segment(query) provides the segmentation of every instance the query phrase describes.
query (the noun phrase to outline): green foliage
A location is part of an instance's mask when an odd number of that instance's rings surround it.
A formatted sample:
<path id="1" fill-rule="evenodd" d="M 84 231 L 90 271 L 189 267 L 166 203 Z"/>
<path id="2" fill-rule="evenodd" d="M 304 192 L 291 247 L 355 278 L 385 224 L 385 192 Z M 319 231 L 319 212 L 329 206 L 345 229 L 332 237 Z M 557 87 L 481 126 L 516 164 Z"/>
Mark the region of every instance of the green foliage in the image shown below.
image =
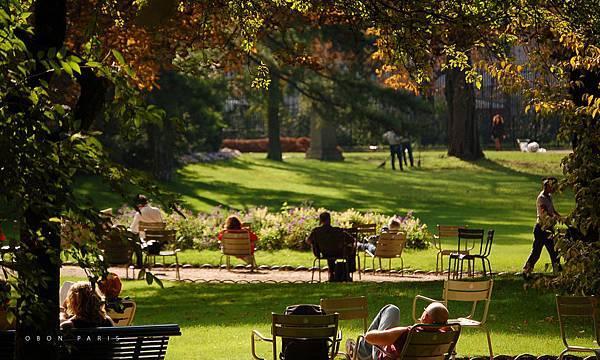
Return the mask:
<path id="1" fill-rule="evenodd" d="M 217 235 L 223 229 L 226 218 L 230 215 L 238 215 L 243 222 L 251 224 L 252 231 L 256 233 L 259 239 L 256 245 L 259 250 L 291 249 L 296 250 L 308 250 L 309 248 L 305 241 L 312 229 L 318 226 L 318 216 L 321 212 L 328 211 L 332 214 L 333 225 L 348 228 L 354 224 L 375 223 L 379 229 L 387 225 L 392 217 L 374 212 L 362 213 L 353 209 L 338 212 L 309 206 L 292 207 L 285 205 L 277 212 L 271 212 L 265 207 L 250 208 L 246 211 L 234 211 L 217 207 L 209 213 L 200 213 L 195 216 L 190 211 L 185 212 L 185 218 L 177 214 L 166 215 L 167 226 L 177 230 L 181 249 L 218 249 Z M 407 248 L 426 249 L 429 245 L 429 240 L 431 236 L 426 225 L 421 223 L 419 219 L 413 217 L 412 212 L 408 212 L 405 217 L 392 216 L 401 222 L 401 231 L 406 232 L 408 240 Z M 132 209 L 121 209 L 117 221 L 124 224 L 130 222 Z"/>

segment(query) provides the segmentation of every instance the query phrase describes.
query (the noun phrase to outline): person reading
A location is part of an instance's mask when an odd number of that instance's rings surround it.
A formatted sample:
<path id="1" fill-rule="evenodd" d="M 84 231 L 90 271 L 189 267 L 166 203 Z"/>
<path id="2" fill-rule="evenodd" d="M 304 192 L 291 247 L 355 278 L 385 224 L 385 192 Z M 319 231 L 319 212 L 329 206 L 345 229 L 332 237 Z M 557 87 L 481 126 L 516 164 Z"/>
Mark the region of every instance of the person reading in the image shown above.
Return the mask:
<path id="1" fill-rule="evenodd" d="M 381 309 L 373 321 L 364 337 L 359 342 L 357 348 L 353 339 L 349 339 L 346 344 L 346 349 L 348 354 L 353 357 L 356 348 L 358 360 L 379 360 L 386 359 L 385 354 L 372 345 L 380 346 L 384 351 L 396 357 L 400 355 L 406 341 L 409 332 L 415 325 L 403 327 L 399 326 L 400 316 L 400 312 L 399 308 L 392 304 L 388 304 Z M 421 324 L 439 324 L 440 328 L 433 328 L 433 331 L 437 331 L 443 332 L 446 328 L 449 314 L 445 305 L 439 302 L 435 302 L 428 305 L 424 310 L 419 320 Z M 432 331 L 429 327 L 428 331 Z"/>
<path id="2" fill-rule="evenodd" d="M 345 259 L 347 263 L 349 273 L 356 271 L 356 249 L 354 245 L 355 241 L 353 237 L 346 232 L 341 228 L 331 226 L 331 217 L 328 212 L 324 212 L 319 215 L 320 226 L 312 230 L 306 240 L 307 244 L 311 245 L 313 252 L 316 257 L 327 259 L 328 265 L 329 281 L 333 281 L 334 275 L 335 263 L 336 259 Z"/>

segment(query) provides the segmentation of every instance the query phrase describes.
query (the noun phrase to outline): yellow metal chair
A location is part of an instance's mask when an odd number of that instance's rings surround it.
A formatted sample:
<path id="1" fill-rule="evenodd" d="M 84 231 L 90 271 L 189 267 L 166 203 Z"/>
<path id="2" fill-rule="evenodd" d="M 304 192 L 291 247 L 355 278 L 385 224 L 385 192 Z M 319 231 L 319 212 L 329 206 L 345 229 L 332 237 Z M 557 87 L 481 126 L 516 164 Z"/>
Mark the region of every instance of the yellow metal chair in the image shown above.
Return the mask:
<path id="1" fill-rule="evenodd" d="M 363 296 L 358 297 L 352 297 L 336 298 L 320 299 L 320 306 L 327 314 L 338 313 L 339 315 L 339 320 L 362 320 L 363 326 L 363 333 L 366 333 L 368 326 L 368 305 L 367 298 Z M 347 355 L 343 352 L 339 351 L 338 354 Z"/>
<path id="2" fill-rule="evenodd" d="M 222 255 L 220 259 L 220 265 L 221 265 L 224 257 L 226 257 L 227 270 L 229 271 L 231 267 L 230 256 L 234 256 L 249 259 L 249 263 L 251 266 L 251 271 L 254 271 L 257 267 L 253 251 L 249 233 L 244 231 L 240 232 L 232 232 L 224 231 L 221 240 L 221 249 Z"/>
<path id="3" fill-rule="evenodd" d="M 438 250 L 436 257 L 436 273 L 444 270 L 443 261 L 443 257 L 457 252 L 456 248 L 452 247 L 447 249 L 445 249 L 442 243 L 442 239 L 454 239 L 458 242 L 458 229 L 463 228 L 467 228 L 467 226 L 446 226 L 437 224 L 437 234 L 433 234 L 433 243 L 436 250 Z M 468 250 L 465 250 L 464 253 L 469 254 Z"/>
<path id="4" fill-rule="evenodd" d="M 455 324 L 443 326 L 436 324 L 414 324 L 408 334 L 406 341 L 399 356 L 396 356 L 387 352 L 379 346 L 375 346 L 385 355 L 385 359 L 396 360 L 445 360 L 454 355 L 454 350 L 460 336 L 461 328 L 460 324 Z M 364 336 L 360 335 L 357 339 L 352 360 L 357 360 L 358 346 L 359 342 Z M 435 331 L 443 327 L 444 331 Z"/>
<path id="5" fill-rule="evenodd" d="M 339 315 L 336 313 L 328 315 L 281 315 L 272 313 L 272 319 L 271 338 L 266 337 L 256 330 L 253 330 L 251 336 L 251 349 L 253 358 L 257 360 L 265 360 L 256 354 L 256 341 L 264 341 L 272 343 L 273 360 L 279 359 L 277 348 L 277 337 L 282 338 L 289 338 L 306 340 L 309 339 L 325 339 L 328 345 L 328 349 L 329 359 L 332 360 L 336 357 L 341 339 L 341 333 L 338 334 L 338 323 Z"/>
<path id="6" fill-rule="evenodd" d="M 490 357 L 493 360 L 493 352 L 490 333 L 486 325 L 493 285 L 493 280 L 472 282 L 451 280 L 445 280 L 444 285 L 443 300 L 437 300 L 420 295 L 416 296 L 413 301 L 413 318 L 416 323 L 419 315 L 417 309 L 417 301 L 422 300 L 426 302 L 442 302 L 447 308 L 450 301 L 461 302 L 472 302 L 471 312 L 467 316 L 449 319 L 447 323 L 458 324 L 462 327 L 471 327 L 483 329 L 486 333 Z M 480 320 L 475 320 L 474 318 L 478 302 L 484 302 L 483 314 Z M 450 315 L 452 318 L 452 311 Z"/>
<path id="7" fill-rule="evenodd" d="M 358 297 L 354 297 L 332 298 L 320 299 L 320 306 L 327 314 L 338 313 L 339 315 L 339 320 L 362 320 L 363 324 L 363 331 L 366 332 L 368 325 L 368 302 L 366 296 L 362 296 Z"/>
<path id="8" fill-rule="evenodd" d="M 113 309 L 107 309 L 107 315 L 112 319 L 116 326 L 129 326 L 132 324 L 136 310 L 136 303 L 132 300 L 123 300 L 122 302 L 123 308 L 123 312 L 118 312 Z"/>
<path id="9" fill-rule="evenodd" d="M 404 266 L 402 257 L 402 253 L 406 243 L 406 234 L 399 232 L 397 233 L 382 233 L 379 237 L 374 254 L 367 250 L 364 253 L 364 263 L 366 267 L 366 258 L 368 254 L 372 258 L 373 270 L 375 270 L 375 258 L 379 258 L 379 268 L 382 269 L 381 259 L 389 259 L 389 264 L 390 276 L 391 274 L 391 269 L 392 259 L 400 259 L 401 263 L 401 273 L 402 275 Z"/>
<path id="10" fill-rule="evenodd" d="M 562 360 L 564 356 L 567 352 L 590 352 L 595 353 L 597 358 L 600 358 L 600 311 L 598 307 L 598 302 L 595 297 L 581 296 L 560 296 L 556 295 L 556 301 L 561 335 L 565 348 L 560 354 L 559 360 Z M 566 321 L 574 318 L 583 319 L 587 318 L 593 320 L 595 343 L 595 347 L 589 347 L 569 345 L 566 334 Z"/>

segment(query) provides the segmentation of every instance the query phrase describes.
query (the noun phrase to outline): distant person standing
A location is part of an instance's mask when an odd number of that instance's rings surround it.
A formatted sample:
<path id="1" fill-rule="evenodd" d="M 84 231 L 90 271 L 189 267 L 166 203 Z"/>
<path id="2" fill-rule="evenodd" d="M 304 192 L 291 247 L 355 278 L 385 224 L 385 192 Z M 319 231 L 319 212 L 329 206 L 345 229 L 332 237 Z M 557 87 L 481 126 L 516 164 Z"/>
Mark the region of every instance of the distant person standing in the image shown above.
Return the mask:
<path id="1" fill-rule="evenodd" d="M 407 133 L 405 132 L 401 138 L 401 151 L 404 162 L 405 165 L 408 166 L 407 161 L 407 154 L 408 152 L 408 157 L 410 161 L 410 166 L 414 168 L 414 161 L 412 149 L 411 144 L 411 140 Z"/>
<path id="2" fill-rule="evenodd" d="M 506 137 L 504 126 L 504 122 L 503 117 L 499 114 L 495 114 L 492 120 L 492 138 L 494 139 L 496 151 L 500 151 L 502 146 L 502 142 Z"/>
<path id="3" fill-rule="evenodd" d="M 558 179 L 550 177 L 543 180 L 542 185 L 542 190 L 538 196 L 536 202 L 537 218 L 533 233 L 534 239 L 531 252 L 524 266 L 523 272 L 526 277 L 532 272 L 541 254 L 543 247 L 546 247 L 554 270 L 559 272 L 561 268 L 557 253 L 554 247 L 554 243 L 552 236 L 556 222 L 561 219 L 560 214 L 555 210 L 551 194 L 555 191 L 555 185 Z"/>
<path id="4" fill-rule="evenodd" d="M 388 142 L 390 147 L 391 165 L 392 169 L 395 170 L 395 158 L 397 155 L 399 166 L 401 171 L 403 170 L 402 161 L 402 147 L 400 138 L 392 129 L 383 134 L 383 139 Z"/>

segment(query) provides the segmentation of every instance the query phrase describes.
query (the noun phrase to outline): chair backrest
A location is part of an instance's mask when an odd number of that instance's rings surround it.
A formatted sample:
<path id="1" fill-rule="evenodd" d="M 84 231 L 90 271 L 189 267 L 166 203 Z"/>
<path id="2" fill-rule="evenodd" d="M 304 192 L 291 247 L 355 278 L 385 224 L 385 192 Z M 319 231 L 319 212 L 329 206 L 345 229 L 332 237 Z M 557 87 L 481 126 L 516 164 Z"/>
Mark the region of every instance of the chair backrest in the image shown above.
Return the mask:
<path id="1" fill-rule="evenodd" d="M 177 241 L 176 234 L 176 230 L 153 230 L 147 229 L 145 232 L 145 241 L 155 240 L 159 242 L 163 245 L 166 245 L 172 247 L 176 247 Z"/>
<path id="2" fill-rule="evenodd" d="M 337 313 L 324 315 L 280 315 L 272 312 L 273 354 L 277 354 L 276 343 L 277 345 L 276 337 L 286 338 L 307 339 L 326 339 L 331 345 L 331 358 L 333 358 L 335 348 L 334 343 L 337 335 L 339 315 Z"/>
<path id="3" fill-rule="evenodd" d="M 437 233 L 434 237 L 434 245 L 437 249 L 442 250 L 442 246 L 441 241 L 442 238 L 451 238 L 458 239 L 458 228 L 468 228 L 468 225 L 461 226 L 447 225 L 439 225 L 439 223 L 436 227 L 437 229 Z"/>
<path id="4" fill-rule="evenodd" d="M 164 230 L 166 226 L 166 222 L 148 222 L 140 221 L 139 224 L 139 229 L 140 231 L 153 230 Z"/>
<path id="5" fill-rule="evenodd" d="M 364 295 L 359 297 L 352 297 L 336 298 L 320 299 L 320 307 L 328 314 L 335 313 L 339 313 L 339 320 L 348 320 L 363 319 L 363 332 L 366 333 L 368 325 L 368 304 L 367 299 Z"/>
<path id="6" fill-rule="evenodd" d="M 59 290 L 59 303 L 62 305 L 66 299 L 69 291 L 70 289 L 74 284 L 75 283 L 70 281 L 66 281 L 64 282 L 63 282 Z"/>
<path id="7" fill-rule="evenodd" d="M 596 342 L 600 345 L 600 310 L 598 307 L 598 299 L 592 296 L 561 296 L 557 295 L 556 298 L 557 309 L 561 334 L 565 346 L 569 346 L 567 343 L 565 327 L 567 318 L 588 318 L 592 319 L 594 328 Z"/>
<path id="8" fill-rule="evenodd" d="M 478 241 L 481 247 L 483 243 L 484 235 L 484 229 L 480 229 L 458 228 L 458 245 L 457 250 L 461 251 L 461 242 L 463 246 L 463 250 L 473 249 Z"/>
<path id="9" fill-rule="evenodd" d="M 164 360 L 170 337 L 182 335 L 179 326 L 175 324 L 167 325 L 153 325 L 118 327 L 107 327 L 80 329 L 73 329 L 62 334 L 62 345 L 60 350 L 60 358 L 66 360 L 103 360 L 107 359 L 134 360 L 142 359 L 147 360 Z M 0 360 L 13 360 L 14 356 L 15 331 L 0 331 Z M 92 339 L 84 342 L 80 339 Z"/>
<path id="10" fill-rule="evenodd" d="M 221 250 L 224 255 L 239 256 L 248 256 L 252 254 L 252 246 L 249 233 L 246 231 L 235 231 L 237 232 L 224 231 L 221 240 Z"/>
<path id="11" fill-rule="evenodd" d="M 376 234 L 377 225 L 375 223 L 367 224 L 363 224 L 355 223 L 351 226 L 358 231 L 358 233 L 365 235 L 372 235 Z"/>
<path id="12" fill-rule="evenodd" d="M 396 258 L 401 256 L 404 248 L 406 244 L 406 234 L 401 232 L 396 233 L 383 233 L 379 236 L 374 256 L 382 258 Z"/>
<path id="13" fill-rule="evenodd" d="M 481 255 L 486 257 L 490 255 L 493 242 L 493 240 L 495 232 L 494 230 L 488 230 L 487 236 L 485 244 L 485 247 L 483 248 L 480 247 L 480 253 Z"/>
<path id="14" fill-rule="evenodd" d="M 444 291 L 443 298 L 447 307 L 449 301 L 473 302 L 473 304 L 470 316 L 473 317 L 478 302 L 485 301 L 484 311 L 481 322 L 484 323 L 487 319 L 487 315 L 491 299 L 493 284 L 493 280 L 480 281 L 468 281 L 446 280 L 444 283 Z"/>
<path id="15" fill-rule="evenodd" d="M 108 309 L 107 314 L 113 321 L 116 326 L 130 326 L 133 321 L 136 309 L 136 303 L 132 300 L 123 300 L 122 303 L 123 309 L 123 313 L 118 312 L 113 309 Z"/>
<path id="16" fill-rule="evenodd" d="M 412 327 L 408 334 L 399 359 L 408 360 L 443 360 L 448 358 L 453 352 L 459 338 L 461 329 L 459 325 L 448 326 L 443 332 L 438 330 L 440 326 L 428 324 L 417 324 Z"/>

